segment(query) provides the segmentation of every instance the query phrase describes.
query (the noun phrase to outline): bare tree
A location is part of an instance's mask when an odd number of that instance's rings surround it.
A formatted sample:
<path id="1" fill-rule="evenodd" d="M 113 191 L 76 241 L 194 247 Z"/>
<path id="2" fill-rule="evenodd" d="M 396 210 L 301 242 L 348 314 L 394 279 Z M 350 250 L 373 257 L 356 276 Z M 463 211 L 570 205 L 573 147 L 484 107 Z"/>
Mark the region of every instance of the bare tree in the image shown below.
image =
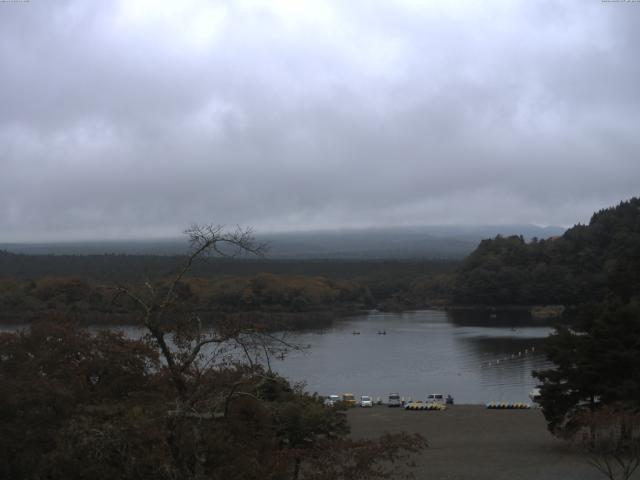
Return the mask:
<path id="1" fill-rule="evenodd" d="M 579 419 L 583 426 L 573 439 L 578 440 L 586 455 L 588 462 L 610 480 L 629 480 L 640 465 L 640 412 L 619 407 L 606 406 L 585 414 Z"/>
<path id="2" fill-rule="evenodd" d="M 198 362 L 204 349 L 211 344 L 222 345 L 234 343 L 242 348 L 251 363 L 250 349 L 255 352 L 258 347 L 268 356 L 275 349 L 295 347 L 284 342 L 277 342 L 279 347 L 273 347 L 273 336 L 265 332 L 258 331 L 255 326 L 241 321 L 226 321 L 203 330 L 201 317 L 182 313 L 180 320 L 166 318 L 179 301 L 178 287 L 198 259 L 212 254 L 225 257 L 247 254 L 262 256 L 266 250 L 266 244 L 257 243 L 250 228 L 237 227 L 230 231 L 219 225 L 200 225 L 194 224 L 184 232 L 188 238 L 190 249 L 186 259 L 174 276 L 159 285 L 147 278 L 142 286 L 134 287 L 123 285 L 115 287 L 116 292 L 129 298 L 136 306 L 141 315 L 141 322 L 159 349 L 169 371 L 173 382 L 180 396 L 186 396 L 188 378 L 198 374 L 199 368 Z"/>

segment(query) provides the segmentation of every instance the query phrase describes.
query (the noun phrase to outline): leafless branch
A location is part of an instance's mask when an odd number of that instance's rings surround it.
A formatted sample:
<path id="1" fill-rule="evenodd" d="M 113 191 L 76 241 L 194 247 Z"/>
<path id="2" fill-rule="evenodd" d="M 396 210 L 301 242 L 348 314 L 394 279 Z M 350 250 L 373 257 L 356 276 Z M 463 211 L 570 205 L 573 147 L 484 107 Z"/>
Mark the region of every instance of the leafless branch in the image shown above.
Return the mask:
<path id="1" fill-rule="evenodd" d="M 202 225 L 194 224 L 184 231 L 188 238 L 189 252 L 184 262 L 168 282 L 165 290 L 160 290 L 148 277 L 143 281 L 141 292 L 123 285 L 115 287 L 116 294 L 126 296 L 143 312 L 143 324 L 159 348 L 174 381 L 181 394 L 185 392 L 189 376 L 199 376 L 198 368 L 192 369 L 207 345 L 216 344 L 235 343 L 243 350 L 246 362 L 254 369 L 258 360 L 253 358 L 252 352 L 263 351 L 270 371 L 270 356 L 275 350 L 269 343 L 278 344 L 284 350 L 301 350 L 298 346 L 264 332 L 243 328 L 242 324 L 223 324 L 214 328 L 214 334 L 203 336 L 201 320 L 197 315 L 191 319 L 193 330 L 188 330 L 187 337 L 180 340 L 174 336 L 174 341 L 185 342 L 176 349 L 165 336 L 173 329 L 163 323 L 163 318 L 179 299 L 176 291 L 180 284 L 199 258 L 211 254 L 227 257 L 234 257 L 243 253 L 261 256 L 267 251 L 267 244 L 255 242 L 253 229 L 238 226 L 232 230 L 226 230 L 224 226 L 214 224 Z"/>
<path id="2" fill-rule="evenodd" d="M 209 344 L 217 343 L 221 343 L 225 342 L 229 340 L 229 338 L 211 337 L 204 340 L 199 341 L 192 349 L 188 357 L 182 364 L 180 368 L 181 373 L 185 373 L 197 358 L 200 352 L 203 347 Z"/>
<path id="3" fill-rule="evenodd" d="M 114 288 L 118 294 L 125 295 L 139 305 L 145 312 L 145 313 L 149 314 L 151 310 L 151 305 L 146 302 L 136 295 L 128 288 L 124 286 L 120 285 Z"/>

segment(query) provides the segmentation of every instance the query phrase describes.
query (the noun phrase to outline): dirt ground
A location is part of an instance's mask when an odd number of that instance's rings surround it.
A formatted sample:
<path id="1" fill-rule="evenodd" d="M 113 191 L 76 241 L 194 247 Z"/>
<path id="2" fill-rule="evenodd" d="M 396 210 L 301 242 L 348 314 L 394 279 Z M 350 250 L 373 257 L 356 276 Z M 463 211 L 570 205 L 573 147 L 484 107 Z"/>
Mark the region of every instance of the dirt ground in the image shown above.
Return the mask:
<path id="1" fill-rule="evenodd" d="M 348 414 L 353 437 L 374 437 L 386 432 L 400 432 L 419 433 L 427 439 L 430 446 L 415 458 L 416 464 L 415 475 L 417 479 L 444 480 L 507 480 L 604 480 L 604 476 L 587 463 L 586 458 L 565 442 L 555 438 L 548 433 L 542 413 L 539 409 L 523 410 L 488 410 L 484 406 L 468 405 L 454 405 L 443 411 L 406 411 L 402 409 L 377 406 L 368 409 L 358 408 L 351 409 Z"/>

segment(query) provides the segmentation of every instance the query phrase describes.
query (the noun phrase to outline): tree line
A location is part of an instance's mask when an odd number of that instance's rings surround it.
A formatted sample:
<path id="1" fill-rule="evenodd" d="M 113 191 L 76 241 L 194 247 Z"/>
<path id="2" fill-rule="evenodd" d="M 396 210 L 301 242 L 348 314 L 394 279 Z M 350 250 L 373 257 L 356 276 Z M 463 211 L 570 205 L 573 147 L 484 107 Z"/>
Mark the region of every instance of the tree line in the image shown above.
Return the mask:
<path id="1" fill-rule="evenodd" d="M 349 280 L 331 280 L 321 277 L 288 276 L 267 274 L 261 274 L 251 277 L 202 278 L 198 277 L 183 278 L 175 288 L 183 309 L 199 313 L 204 317 L 218 313 L 255 312 L 276 314 L 283 313 L 345 312 L 372 307 L 373 299 L 368 288 L 361 283 Z M 79 319 L 90 320 L 94 323 L 126 323 L 131 320 L 132 299 L 117 297 L 109 283 L 77 277 L 43 277 L 29 280 L 12 278 L 0 279 L 0 304 L 5 320 L 24 321 L 52 313 L 64 313 Z"/>
<path id="2" fill-rule="evenodd" d="M 452 292 L 452 302 L 458 304 L 499 305 L 520 305 L 553 304 L 576 305 L 596 300 L 602 300 L 612 295 L 627 301 L 638 294 L 640 287 L 640 199 L 633 198 L 616 206 L 594 213 L 588 225 L 579 224 L 567 230 L 562 236 L 546 239 L 534 239 L 528 243 L 522 236 L 500 237 L 483 240 L 475 251 L 466 258 L 456 273 L 455 283 Z"/>
<path id="3" fill-rule="evenodd" d="M 256 315 L 287 318 L 288 323 L 305 324 L 327 323 L 332 316 L 374 308 L 397 310 L 443 304 L 449 294 L 451 273 L 458 263 L 445 261 L 290 261 L 258 259 L 201 258 L 190 270 L 177 287 L 184 304 L 206 316 L 219 313 L 252 312 Z M 125 301 L 114 302 L 113 293 L 104 287 L 115 282 L 127 281 L 142 284 L 149 278 L 168 278 L 175 273 L 175 266 L 185 260 L 185 256 L 95 255 L 84 256 L 28 255 L 0 252 L 0 302 L 1 322 L 25 322 L 53 312 L 66 312 L 79 319 L 87 319 L 94 323 L 126 323 L 130 305 Z"/>

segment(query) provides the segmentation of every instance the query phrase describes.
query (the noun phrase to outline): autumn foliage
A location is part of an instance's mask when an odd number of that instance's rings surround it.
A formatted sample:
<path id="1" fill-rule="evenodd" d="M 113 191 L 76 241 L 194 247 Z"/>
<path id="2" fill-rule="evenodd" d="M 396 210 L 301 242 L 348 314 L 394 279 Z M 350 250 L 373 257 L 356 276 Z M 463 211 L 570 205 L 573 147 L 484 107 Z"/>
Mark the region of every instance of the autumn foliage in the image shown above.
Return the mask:
<path id="1" fill-rule="evenodd" d="M 187 377 L 186 391 L 178 392 L 153 343 L 141 340 L 131 340 L 116 332 L 104 330 L 94 334 L 60 319 L 56 322 L 36 323 L 29 330 L 0 334 L 0 478 L 13 479 L 198 479 L 387 478 L 408 454 L 424 447 L 424 441 L 419 437 L 404 435 L 388 436 L 375 441 L 350 439 L 344 411 L 324 406 L 321 400 L 258 366 L 235 365 L 223 368 L 202 368 Z"/>

